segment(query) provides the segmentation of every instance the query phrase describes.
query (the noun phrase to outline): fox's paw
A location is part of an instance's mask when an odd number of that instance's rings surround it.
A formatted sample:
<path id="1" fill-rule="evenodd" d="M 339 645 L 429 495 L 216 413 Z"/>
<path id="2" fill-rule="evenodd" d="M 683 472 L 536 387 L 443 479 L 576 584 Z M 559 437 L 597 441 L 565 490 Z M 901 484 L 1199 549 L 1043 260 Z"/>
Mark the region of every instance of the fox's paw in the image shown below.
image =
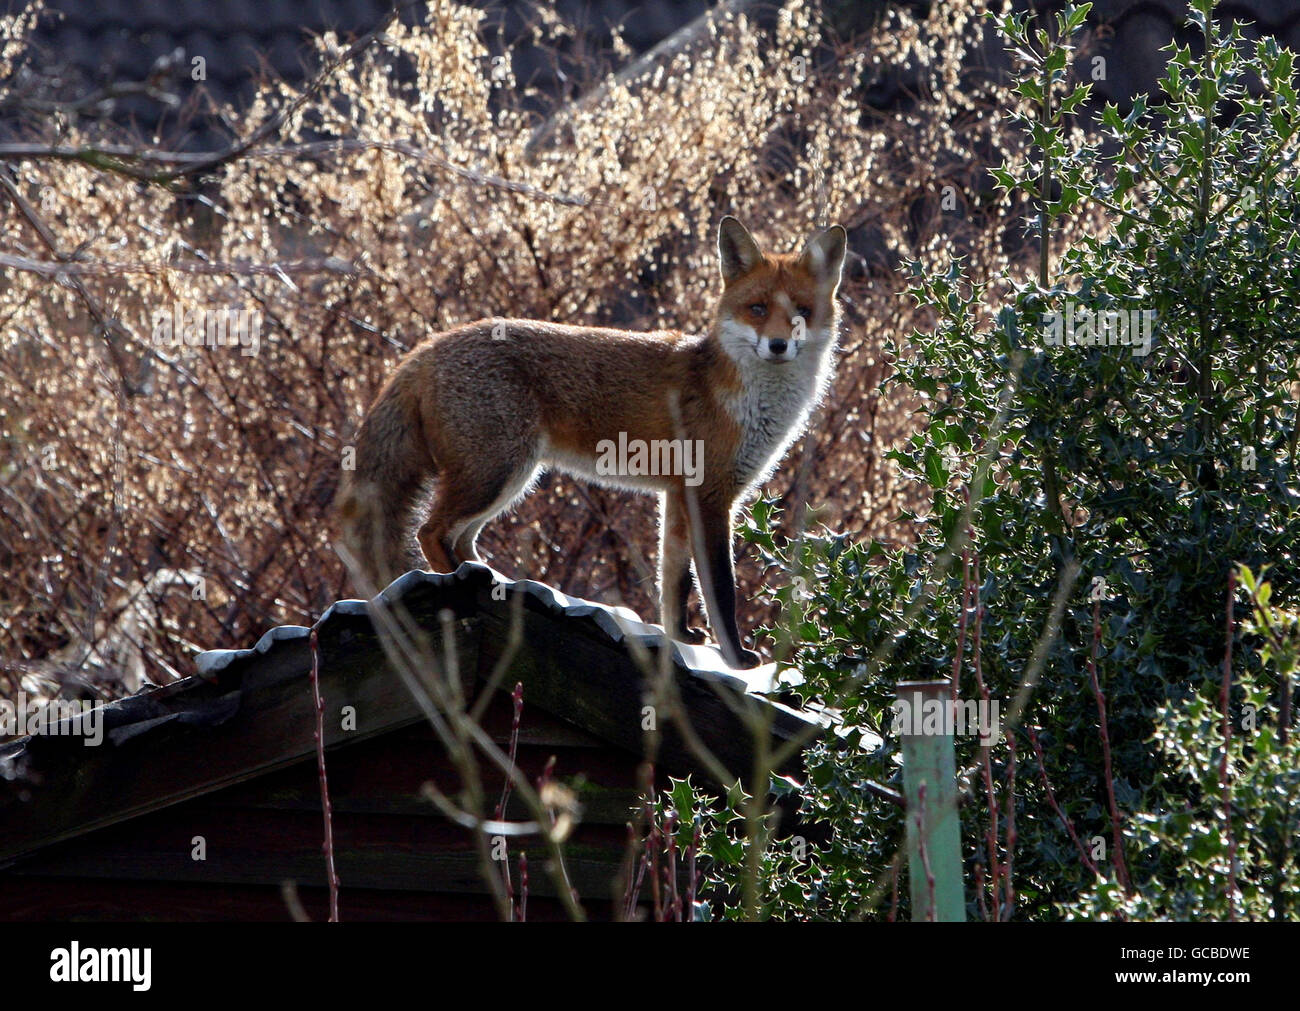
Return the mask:
<path id="1" fill-rule="evenodd" d="M 681 629 L 676 637 L 680 641 L 692 644 L 701 644 L 707 641 L 707 636 L 704 630 L 693 628 Z"/>

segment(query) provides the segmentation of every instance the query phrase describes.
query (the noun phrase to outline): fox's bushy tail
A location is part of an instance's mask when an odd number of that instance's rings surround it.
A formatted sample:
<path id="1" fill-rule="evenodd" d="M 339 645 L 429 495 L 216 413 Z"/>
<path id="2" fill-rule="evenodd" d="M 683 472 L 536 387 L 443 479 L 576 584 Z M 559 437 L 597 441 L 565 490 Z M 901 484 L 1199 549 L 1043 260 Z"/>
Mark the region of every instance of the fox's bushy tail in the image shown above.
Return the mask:
<path id="1" fill-rule="evenodd" d="M 363 420 L 355 442 L 355 469 L 345 470 L 336 502 L 344 545 L 362 577 L 379 590 L 409 568 L 408 532 L 411 524 L 411 514 L 426 483 L 436 473 L 436 466 L 421 423 L 419 398 L 400 368 L 380 393 Z"/>

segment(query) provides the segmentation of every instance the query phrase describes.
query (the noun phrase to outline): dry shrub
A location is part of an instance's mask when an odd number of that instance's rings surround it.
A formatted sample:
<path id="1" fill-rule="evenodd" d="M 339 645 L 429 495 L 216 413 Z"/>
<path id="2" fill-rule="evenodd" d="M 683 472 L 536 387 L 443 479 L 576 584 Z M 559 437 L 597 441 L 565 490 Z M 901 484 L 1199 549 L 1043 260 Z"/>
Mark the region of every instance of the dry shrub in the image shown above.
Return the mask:
<path id="1" fill-rule="evenodd" d="M 980 166 L 1001 161 L 1003 90 L 979 73 L 977 3 L 947 3 L 923 25 L 896 11 L 866 38 L 830 40 L 815 4 L 791 0 L 769 31 L 742 17 L 721 21 L 703 42 L 566 116 L 547 143 L 528 146 L 538 125 L 513 77 L 496 78 L 474 9 L 434 0 L 418 27 L 398 25 L 336 73 L 269 142 L 216 170 L 207 185 L 149 185 L 83 160 L 24 159 L 2 165 L 53 241 L 5 198 L 0 253 L 48 262 L 68 256 L 88 272 L 71 279 L 6 267 L 0 297 L 3 455 L 0 530 L 0 649 L 14 690 L 20 673 L 163 680 L 190 672 L 194 648 L 247 645 L 272 623 L 311 623 L 327 603 L 350 592 L 331 542 L 337 534 L 329 508 L 343 455 L 364 409 L 403 351 L 433 331 L 485 316 L 516 316 L 644 328 L 704 328 L 719 286 L 711 239 L 722 212 L 736 213 L 770 246 L 790 250 L 816 227 L 838 220 L 850 228 L 857 251 L 843 290 L 847 315 L 838 375 L 825 407 L 765 490 L 820 505 L 822 522 L 860 537 L 907 538 L 899 511 L 917 504 L 883 455 L 912 431 L 914 403 L 901 391 L 880 392 L 886 338 L 901 340 L 926 318 L 901 297 L 896 261 L 916 255 L 936 263 L 960 249 L 993 276 L 1008 269 L 1012 209 L 993 195 Z M 488 527 L 479 545 L 498 569 L 653 614 L 654 502 L 550 475 L 516 513 Z M 155 311 L 255 308 L 263 320 L 258 353 L 227 347 L 175 347 L 151 341 Z M 248 111 L 226 113 L 242 136 L 298 93 L 283 83 L 266 83 Z M 919 83 L 916 93 L 875 111 L 861 97 L 873 79 L 899 74 Z M 107 142 L 72 120 L 37 125 L 37 139 L 66 147 Z M 750 623 L 761 614 L 756 589 L 764 574 L 745 558 L 739 569 Z M 565 30 L 541 6 L 535 33 L 543 44 Z M 0 54 L 0 89 L 13 78 L 14 45 Z M 955 187 L 957 211 L 942 208 L 943 185 Z M 318 40 L 323 59 L 338 48 L 328 36 Z"/>

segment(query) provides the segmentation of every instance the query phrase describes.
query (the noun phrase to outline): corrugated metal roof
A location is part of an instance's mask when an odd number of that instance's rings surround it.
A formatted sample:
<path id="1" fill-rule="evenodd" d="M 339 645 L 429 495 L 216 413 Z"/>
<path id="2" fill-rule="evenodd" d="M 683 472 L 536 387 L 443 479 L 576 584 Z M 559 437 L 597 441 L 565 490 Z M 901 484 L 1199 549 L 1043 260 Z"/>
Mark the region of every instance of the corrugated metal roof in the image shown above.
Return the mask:
<path id="1" fill-rule="evenodd" d="M 748 670 L 731 669 L 716 646 L 688 644 L 666 638 L 662 626 L 645 623 L 633 610 L 569 596 L 546 584 L 532 580 L 512 580 L 482 563 L 464 562 L 455 573 L 443 574 L 413 569 L 394 581 L 371 602 L 358 599 L 339 601 L 329 606 L 315 626 L 318 630 L 337 617 L 365 617 L 375 605 L 392 608 L 421 587 L 454 592 L 488 579 L 502 591 L 498 602 L 502 614 L 508 611 L 507 599 L 522 593 L 527 599 L 558 620 L 581 623 L 602 633 L 612 645 L 628 651 L 638 647 L 654 653 L 667 644 L 674 667 L 691 676 L 722 684 L 743 694 L 760 695 L 780 690 L 777 665 L 771 664 Z M 197 676 L 210 680 L 217 679 L 232 666 L 273 652 L 283 643 L 308 640 L 311 627 L 287 625 L 273 627 L 252 648 L 208 650 L 197 655 L 196 663 Z"/>

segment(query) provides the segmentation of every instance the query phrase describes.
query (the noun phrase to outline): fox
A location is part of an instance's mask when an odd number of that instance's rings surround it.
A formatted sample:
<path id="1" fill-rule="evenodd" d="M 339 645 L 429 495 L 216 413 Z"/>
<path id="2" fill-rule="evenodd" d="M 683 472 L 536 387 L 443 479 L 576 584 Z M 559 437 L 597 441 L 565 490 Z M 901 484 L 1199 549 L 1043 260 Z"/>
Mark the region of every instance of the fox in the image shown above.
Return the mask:
<path id="1" fill-rule="evenodd" d="M 405 544 L 425 492 L 433 484 L 432 502 L 415 538 L 431 572 L 451 572 L 464 561 L 480 561 L 475 542 L 486 523 L 524 499 L 546 467 L 609 486 L 660 496 L 658 593 L 661 624 L 672 639 L 693 644 L 707 641 L 704 631 L 688 628 L 688 597 L 695 587 L 723 657 L 733 669 L 753 668 L 761 658 L 742 643 L 737 619 L 732 527 L 737 512 L 772 474 L 829 388 L 841 320 L 837 297 L 847 246 L 847 231 L 835 224 L 810 236 L 798 254 L 765 254 L 740 220 L 728 214 L 719 223 L 715 248 L 723 287 L 706 333 L 643 332 L 522 319 L 483 319 L 434 335 L 410 351 L 384 384 L 358 428 L 352 469 L 344 471 L 337 503 L 343 546 L 361 576 L 380 587 L 405 570 Z"/>

